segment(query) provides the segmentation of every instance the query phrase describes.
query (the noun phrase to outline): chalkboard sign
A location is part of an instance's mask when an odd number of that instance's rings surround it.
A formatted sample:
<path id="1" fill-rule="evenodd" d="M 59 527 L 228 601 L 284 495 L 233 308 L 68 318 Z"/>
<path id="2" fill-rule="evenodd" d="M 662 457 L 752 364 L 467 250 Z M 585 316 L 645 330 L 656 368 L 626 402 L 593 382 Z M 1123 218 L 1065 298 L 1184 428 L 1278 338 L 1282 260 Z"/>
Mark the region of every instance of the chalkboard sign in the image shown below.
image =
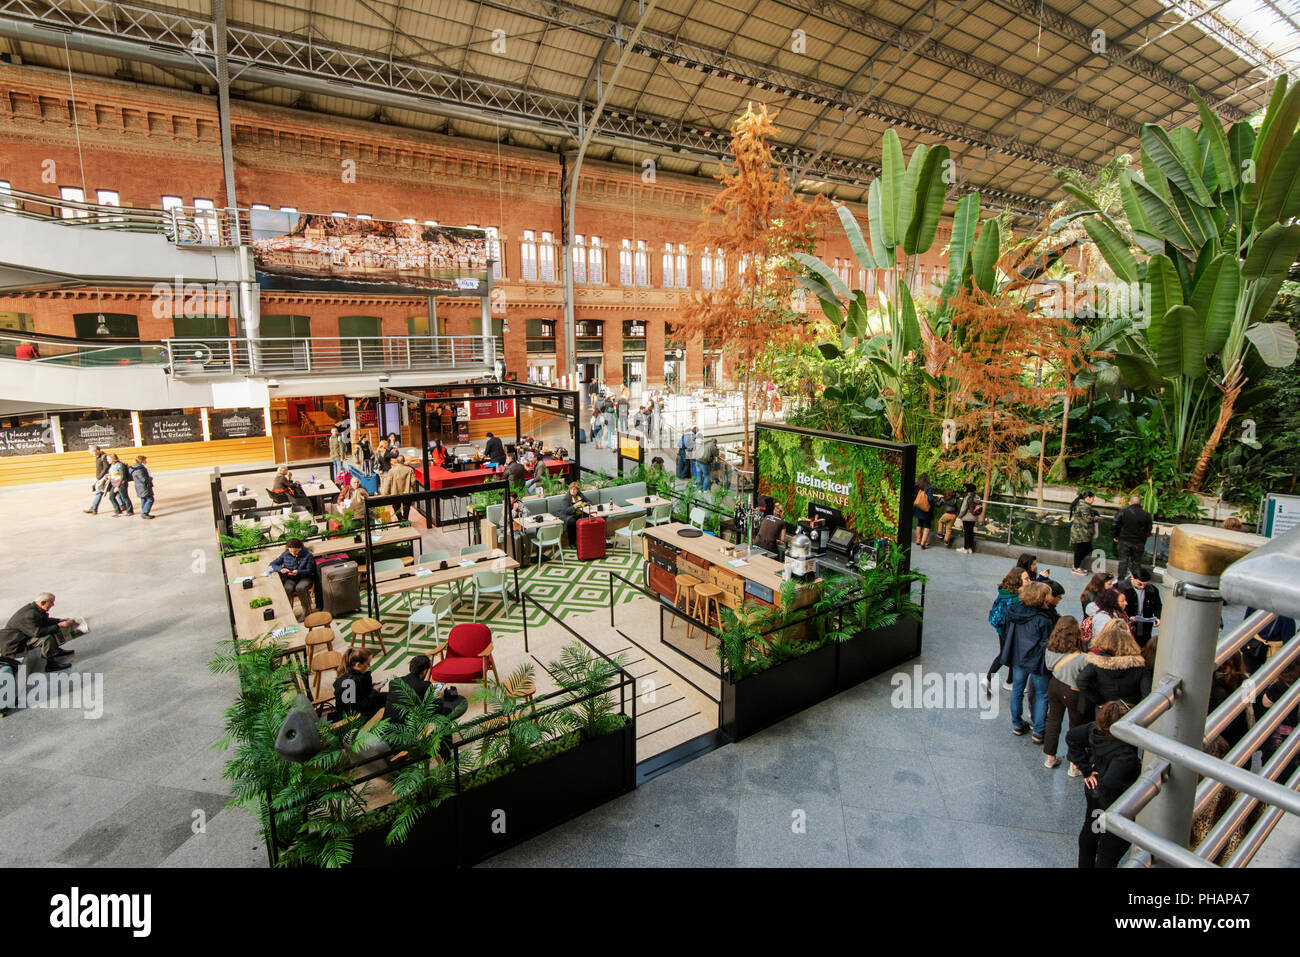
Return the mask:
<path id="1" fill-rule="evenodd" d="M 181 415 L 141 416 L 141 429 L 143 444 L 148 445 L 166 444 L 202 441 L 202 429 L 199 415 Z"/>
<path id="2" fill-rule="evenodd" d="M 52 431 L 47 423 L 29 426 L 0 429 L 0 456 L 9 456 L 44 453 L 51 453 L 55 451 Z"/>
<path id="3" fill-rule="evenodd" d="M 80 421 L 62 421 L 63 443 L 65 451 L 83 451 L 94 445 L 107 449 L 135 446 L 132 425 L 130 419 L 103 419 Z"/>
<path id="4" fill-rule="evenodd" d="M 212 440 L 256 437 L 265 435 L 264 413 L 262 409 L 248 408 L 209 413 L 210 436 Z"/>

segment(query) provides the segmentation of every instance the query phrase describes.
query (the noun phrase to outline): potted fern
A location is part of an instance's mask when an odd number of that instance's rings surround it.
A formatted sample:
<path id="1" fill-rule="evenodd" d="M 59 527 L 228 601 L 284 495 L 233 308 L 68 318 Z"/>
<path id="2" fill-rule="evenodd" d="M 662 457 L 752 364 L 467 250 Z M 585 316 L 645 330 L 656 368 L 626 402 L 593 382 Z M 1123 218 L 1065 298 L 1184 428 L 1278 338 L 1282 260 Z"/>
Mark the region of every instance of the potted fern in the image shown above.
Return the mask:
<path id="1" fill-rule="evenodd" d="M 926 576 L 906 568 L 903 550 L 896 545 L 891 545 L 887 554 L 874 567 L 863 569 L 858 590 L 861 596 L 843 616 L 842 625 L 835 636 L 840 641 L 836 685 L 838 690 L 845 689 L 919 655 L 921 650 L 923 609 L 914 597 L 914 586 L 926 583 Z"/>
<path id="2" fill-rule="evenodd" d="M 224 555 L 228 556 L 258 548 L 267 543 L 264 530 L 257 524 L 242 524 L 236 526 L 233 535 L 219 535 L 219 539 L 222 546 Z"/>

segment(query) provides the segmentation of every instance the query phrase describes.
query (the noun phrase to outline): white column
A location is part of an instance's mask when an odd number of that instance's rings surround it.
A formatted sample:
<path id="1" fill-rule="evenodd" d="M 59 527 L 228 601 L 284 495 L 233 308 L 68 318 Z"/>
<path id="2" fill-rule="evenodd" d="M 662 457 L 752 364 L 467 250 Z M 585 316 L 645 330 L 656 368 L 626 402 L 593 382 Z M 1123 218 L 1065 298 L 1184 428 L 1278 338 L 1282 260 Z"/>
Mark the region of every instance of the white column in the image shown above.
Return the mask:
<path id="1" fill-rule="evenodd" d="M 62 453 L 65 451 L 61 434 L 61 418 L 56 414 L 51 414 L 47 420 L 52 436 L 52 441 L 55 453 Z"/>
<path id="2" fill-rule="evenodd" d="M 205 408 L 200 408 L 201 430 L 202 438 L 204 442 L 211 441 L 210 423 L 209 416 L 209 409 Z"/>

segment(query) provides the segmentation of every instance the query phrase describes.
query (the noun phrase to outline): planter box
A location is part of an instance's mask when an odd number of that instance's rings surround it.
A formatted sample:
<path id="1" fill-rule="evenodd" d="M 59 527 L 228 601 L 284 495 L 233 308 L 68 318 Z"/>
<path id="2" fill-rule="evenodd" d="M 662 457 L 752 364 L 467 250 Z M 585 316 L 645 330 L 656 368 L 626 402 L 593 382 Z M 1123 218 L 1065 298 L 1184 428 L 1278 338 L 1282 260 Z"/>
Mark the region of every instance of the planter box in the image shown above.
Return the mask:
<path id="1" fill-rule="evenodd" d="M 919 655 L 921 650 L 921 623 L 909 616 L 889 627 L 861 633 L 856 637 L 837 646 L 839 653 L 835 689 L 838 693 Z"/>
<path id="2" fill-rule="evenodd" d="M 483 786 L 462 791 L 423 816 L 402 845 L 385 846 L 386 826 L 356 836 L 352 867 L 400 867 L 445 865 L 451 860 L 461 867 L 474 865 L 635 788 L 635 725 L 630 721 L 620 729 L 493 780 Z"/>
<path id="3" fill-rule="evenodd" d="M 723 680 L 720 706 L 720 725 L 723 732 L 734 741 L 745 738 L 833 695 L 836 690 L 836 671 L 837 649 L 834 645 L 827 645 L 808 654 L 737 682 Z"/>

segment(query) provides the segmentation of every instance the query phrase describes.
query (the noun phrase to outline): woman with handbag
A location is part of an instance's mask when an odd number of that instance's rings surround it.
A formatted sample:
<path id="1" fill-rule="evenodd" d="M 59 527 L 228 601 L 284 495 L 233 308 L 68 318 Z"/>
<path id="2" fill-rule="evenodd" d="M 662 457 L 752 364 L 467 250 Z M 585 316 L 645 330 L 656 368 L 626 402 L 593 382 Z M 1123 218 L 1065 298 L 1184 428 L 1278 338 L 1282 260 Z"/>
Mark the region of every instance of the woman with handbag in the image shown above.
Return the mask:
<path id="1" fill-rule="evenodd" d="M 1077 677 L 1086 660 L 1078 622 L 1073 616 L 1062 616 L 1057 622 L 1048 641 L 1045 657 L 1047 665 L 1051 672 L 1048 689 L 1048 710 L 1044 735 L 1045 768 L 1053 769 L 1061 765 L 1061 759 L 1057 754 L 1063 717 L 1068 714 L 1070 730 L 1082 724 L 1084 720 L 1078 708 Z M 1071 764 L 1069 772 L 1070 777 L 1077 777 L 1080 773 L 1075 765 Z"/>
<path id="2" fill-rule="evenodd" d="M 1070 542 L 1073 549 L 1073 564 L 1072 573 L 1077 574 L 1087 574 L 1086 570 L 1082 567 L 1092 548 L 1095 532 L 1094 525 L 1097 519 L 1093 506 L 1095 495 L 1091 490 L 1083 490 L 1071 504 L 1069 512 L 1071 521 Z"/>

